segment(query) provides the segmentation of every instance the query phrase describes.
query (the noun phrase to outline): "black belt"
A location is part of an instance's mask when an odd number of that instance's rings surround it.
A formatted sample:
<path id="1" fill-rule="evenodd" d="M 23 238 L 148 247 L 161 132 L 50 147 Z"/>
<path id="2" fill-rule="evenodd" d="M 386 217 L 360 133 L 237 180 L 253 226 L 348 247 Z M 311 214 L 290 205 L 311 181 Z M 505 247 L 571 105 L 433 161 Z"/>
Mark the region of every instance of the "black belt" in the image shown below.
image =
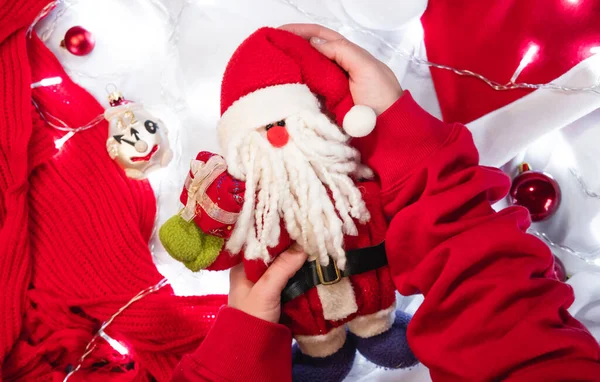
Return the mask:
<path id="1" fill-rule="evenodd" d="M 376 246 L 346 251 L 346 266 L 344 270 L 340 270 L 331 258 L 328 266 L 322 266 L 316 261 L 312 261 L 305 263 L 301 269 L 290 279 L 282 293 L 282 303 L 288 302 L 305 293 L 312 288 L 318 285 L 329 285 L 338 283 L 344 277 L 363 273 L 380 268 L 387 265 L 387 260 L 384 242 Z"/>

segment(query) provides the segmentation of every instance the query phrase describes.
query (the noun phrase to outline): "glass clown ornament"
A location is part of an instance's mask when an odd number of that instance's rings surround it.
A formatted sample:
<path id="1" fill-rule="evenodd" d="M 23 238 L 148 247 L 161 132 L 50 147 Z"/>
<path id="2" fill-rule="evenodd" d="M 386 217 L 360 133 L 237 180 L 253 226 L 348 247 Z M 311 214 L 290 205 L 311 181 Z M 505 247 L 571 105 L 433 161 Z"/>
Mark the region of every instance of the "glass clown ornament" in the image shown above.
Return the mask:
<path id="1" fill-rule="evenodd" d="M 167 166 L 173 155 L 169 145 L 167 130 L 163 122 L 152 115 L 139 104 L 125 100 L 120 92 L 115 91 L 109 95 L 110 108 L 105 111 L 104 117 L 109 123 L 109 135 L 106 145 L 110 157 L 118 163 L 124 170 L 127 176 L 134 179 L 145 179 L 150 171 Z"/>

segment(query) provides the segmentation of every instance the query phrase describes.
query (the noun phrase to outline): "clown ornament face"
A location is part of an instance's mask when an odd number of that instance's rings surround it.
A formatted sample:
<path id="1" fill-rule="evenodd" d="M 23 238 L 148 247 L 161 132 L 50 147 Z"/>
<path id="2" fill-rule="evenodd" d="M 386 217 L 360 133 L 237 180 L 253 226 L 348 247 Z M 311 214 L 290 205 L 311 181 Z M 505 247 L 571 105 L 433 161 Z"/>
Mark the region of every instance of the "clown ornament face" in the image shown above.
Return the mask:
<path id="1" fill-rule="evenodd" d="M 143 179 L 153 170 L 167 165 L 172 157 L 167 136 L 167 131 L 162 121 L 154 117 L 139 104 L 123 101 L 121 97 L 120 102 L 110 103 L 115 105 L 105 111 L 104 116 L 109 123 L 109 137 L 107 141 L 107 150 L 111 158 L 117 162 L 125 171 L 127 176 L 134 179 Z"/>

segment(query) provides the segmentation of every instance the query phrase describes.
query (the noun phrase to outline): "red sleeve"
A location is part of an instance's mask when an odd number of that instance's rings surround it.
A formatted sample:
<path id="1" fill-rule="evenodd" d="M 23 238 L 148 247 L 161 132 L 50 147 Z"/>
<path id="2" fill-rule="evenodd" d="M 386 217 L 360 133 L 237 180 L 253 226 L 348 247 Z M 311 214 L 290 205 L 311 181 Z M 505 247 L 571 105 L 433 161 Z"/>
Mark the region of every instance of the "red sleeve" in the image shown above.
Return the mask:
<path id="1" fill-rule="evenodd" d="M 214 324 L 207 336 L 195 352 L 184 356 L 174 371 L 173 382 L 211 381 L 278 382 L 291 381 L 291 350 L 292 336 L 290 330 L 281 324 L 275 324 L 253 317 L 233 308 L 225 307 L 220 311 Z"/>
<path id="2" fill-rule="evenodd" d="M 365 161 L 381 178 L 384 209 L 391 220 L 386 242 L 390 266 L 396 287 L 403 294 L 422 293 L 426 298 L 408 327 L 408 339 L 414 353 L 430 369 L 433 380 L 445 381 L 486 380 L 541 381 L 560 380 L 597 381 L 600 375 L 600 348 L 588 331 L 566 311 L 574 299 L 571 287 L 552 278 L 553 257 L 545 244 L 525 232 L 530 223 L 527 210 L 512 207 L 497 213 L 490 206 L 507 192 L 510 181 L 500 170 L 478 166 L 478 155 L 468 130 L 463 125 L 446 125 L 424 112 L 407 93 L 380 117 L 373 135 L 355 142 Z"/>

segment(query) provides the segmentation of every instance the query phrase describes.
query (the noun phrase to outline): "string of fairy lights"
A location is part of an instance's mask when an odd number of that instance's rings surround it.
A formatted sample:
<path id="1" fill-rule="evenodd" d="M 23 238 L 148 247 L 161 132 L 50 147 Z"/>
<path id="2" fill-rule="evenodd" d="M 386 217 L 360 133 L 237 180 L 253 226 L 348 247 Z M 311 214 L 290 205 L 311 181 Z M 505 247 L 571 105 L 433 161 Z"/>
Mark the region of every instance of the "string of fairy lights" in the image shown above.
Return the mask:
<path id="1" fill-rule="evenodd" d="M 532 234 L 544 241 L 547 245 L 553 249 L 563 251 L 585 263 L 596 266 L 600 266 L 600 256 L 592 257 L 586 254 L 584 254 L 569 247 L 555 242 L 549 237 L 549 235 L 543 232 L 540 232 L 534 229 L 529 229 L 528 233 Z"/>
<path id="2" fill-rule="evenodd" d="M 106 320 L 101 325 L 86 346 L 76 365 L 64 377 L 63 381 L 67 381 L 82 368 L 86 359 L 92 354 L 97 347 L 99 341 L 103 340 L 121 355 L 127 355 L 131 352 L 124 344 L 113 338 L 106 332 L 107 328 L 131 305 L 171 284 L 169 279 L 164 277 L 159 282 L 140 291 Z M 66 131 L 65 135 L 55 141 L 56 148 L 61 149 L 66 141 L 72 138 L 75 134 L 92 128 L 102 123 L 105 119 L 103 114 L 98 115 L 83 125 L 74 127 L 69 125 L 65 122 L 42 108 L 32 99 L 32 103 L 43 120 L 51 127 L 60 131 Z M 46 41 L 54 31 L 61 17 L 63 17 L 74 3 L 64 0 L 56 0 L 43 8 L 28 30 L 28 35 L 31 36 L 35 27 L 41 19 L 53 12 L 53 20 L 42 34 L 42 41 Z M 31 84 L 31 89 L 42 87 L 60 86 L 62 82 L 62 77 L 49 77 Z M 163 12 L 168 13 L 162 4 L 155 0 L 150 1 L 159 7 Z M 68 71 L 73 75 L 83 75 L 78 71 L 72 70 Z M 179 277 L 186 269 L 182 268 L 173 278 Z M 175 31 L 174 29 L 168 41 L 174 41 Z M 152 236 L 156 234 L 157 226 L 155 220 Z M 154 244 L 151 244 L 150 250 L 152 257 L 154 254 Z M 116 75 L 105 75 L 104 78 L 114 78 Z M 160 196 L 157 195 L 157 204 Z M 181 17 L 181 11 L 177 17 Z"/>
<path id="3" fill-rule="evenodd" d="M 436 63 L 398 48 L 381 36 L 371 30 L 363 27 L 352 20 L 350 16 L 345 18 L 349 21 L 342 25 L 338 20 L 317 15 L 298 5 L 297 1 L 289 0 L 278 0 L 281 2 L 293 8 L 298 12 L 313 22 L 338 30 L 342 29 L 349 31 L 358 32 L 373 38 L 387 48 L 397 56 L 415 64 L 452 72 L 457 75 L 476 78 L 497 91 L 505 91 L 519 89 L 528 89 L 535 90 L 539 89 L 552 90 L 556 90 L 566 92 L 592 92 L 600 95 L 600 78 L 597 79 L 596 83 L 581 87 L 564 86 L 553 82 L 537 84 L 515 82 L 523 70 L 533 61 L 539 50 L 539 46 L 535 44 L 530 44 L 519 65 L 512 76 L 509 82 L 504 84 L 498 81 L 493 80 L 470 70 L 452 67 L 440 63 Z M 593 49 L 600 49 L 600 48 L 592 48 L 591 53 L 599 53 Z"/>
<path id="4" fill-rule="evenodd" d="M 295 1 L 289 0 L 279 0 L 312 21 L 329 27 L 333 29 L 359 32 L 374 38 L 387 48 L 395 55 L 414 64 L 451 72 L 457 75 L 475 78 L 481 81 L 496 91 L 507 91 L 519 89 L 549 90 L 567 92 L 592 92 L 600 95 L 600 79 L 594 84 L 582 87 L 573 87 L 552 83 L 533 84 L 520 82 L 516 82 L 523 69 L 533 61 L 539 49 L 538 45 L 531 45 L 527 50 L 509 82 L 505 83 L 490 79 L 478 73 L 466 69 L 456 68 L 439 63 L 432 62 L 424 58 L 399 49 L 379 35 L 351 21 L 342 24 L 339 20 L 320 16 L 307 11 Z M 130 306 L 136 302 L 170 284 L 168 278 L 164 278 L 156 284 L 148 287 L 134 296 L 108 319 L 104 322 L 87 345 L 76 366 L 64 377 L 65 382 L 80 370 L 85 360 L 94 350 L 100 338 L 108 343 L 117 351 L 122 354 L 127 354 L 128 350 L 123 344 L 115 340 L 107 334 L 106 330 L 117 317 Z M 48 125 L 55 129 L 68 133 L 54 143 L 60 149 L 65 141 L 77 133 L 94 127 L 104 120 L 103 115 L 97 116 L 84 125 L 75 127 L 68 126 L 64 121 L 43 110 L 32 100 L 34 106 Z M 28 31 L 29 35 L 33 32 L 35 25 L 52 11 L 52 21 L 42 35 L 43 42 L 54 30 L 61 17 L 66 13 L 72 4 L 66 0 L 57 0 L 47 5 L 36 18 Z M 559 248 L 588 263 L 600 266 L 600 256 L 595 260 L 568 247 L 552 242 L 546 233 L 532 232 L 554 248 Z M 60 86 L 63 80 L 59 77 L 50 77 L 31 84 L 31 88 L 54 86 Z M 573 168 L 572 173 L 585 194 L 592 198 L 600 198 L 599 194 L 588 189 L 580 175 Z M 150 0 L 162 7 L 163 12 L 171 14 L 158 0 Z M 168 41 L 174 39 L 176 34 L 174 29 Z M 181 16 L 181 12 L 174 18 L 177 22 Z"/>
<path id="5" fill-rule="evenodd" d="M 594 191 L 589 188 L 588 187 L 583 179 L 583 177 L 578 173 L 576 169 L 570 167 L 569 171 L 572 176 L 576 179 L 584 194 L 591 198 L 600 199 L 600 193 Z"/>
<path id="6" fill-rule="evenodd" d="M 132 298 L 118 310 L 107 320 L 102 324 L 100 328 L 88 343 L 85 348 L 84 352 L 78 361 L 78 363 L 65 377 L 63 381 L 66 382 L 74 374 L 79 370 L 80 370 L 86 358 L 93 352 L 96 347 L 97 341 L 101 338 L 108 342 L 111 346 L 114 349 L 122 355 L 126 355 L 130 352 L 123 344 L 106 334 L 105 330 L 117 317 L 131 305 L 137 301 L 138 301 L 170 284 L 166 278 L 164 278 L 156 284 L 141 291 Z"/>

